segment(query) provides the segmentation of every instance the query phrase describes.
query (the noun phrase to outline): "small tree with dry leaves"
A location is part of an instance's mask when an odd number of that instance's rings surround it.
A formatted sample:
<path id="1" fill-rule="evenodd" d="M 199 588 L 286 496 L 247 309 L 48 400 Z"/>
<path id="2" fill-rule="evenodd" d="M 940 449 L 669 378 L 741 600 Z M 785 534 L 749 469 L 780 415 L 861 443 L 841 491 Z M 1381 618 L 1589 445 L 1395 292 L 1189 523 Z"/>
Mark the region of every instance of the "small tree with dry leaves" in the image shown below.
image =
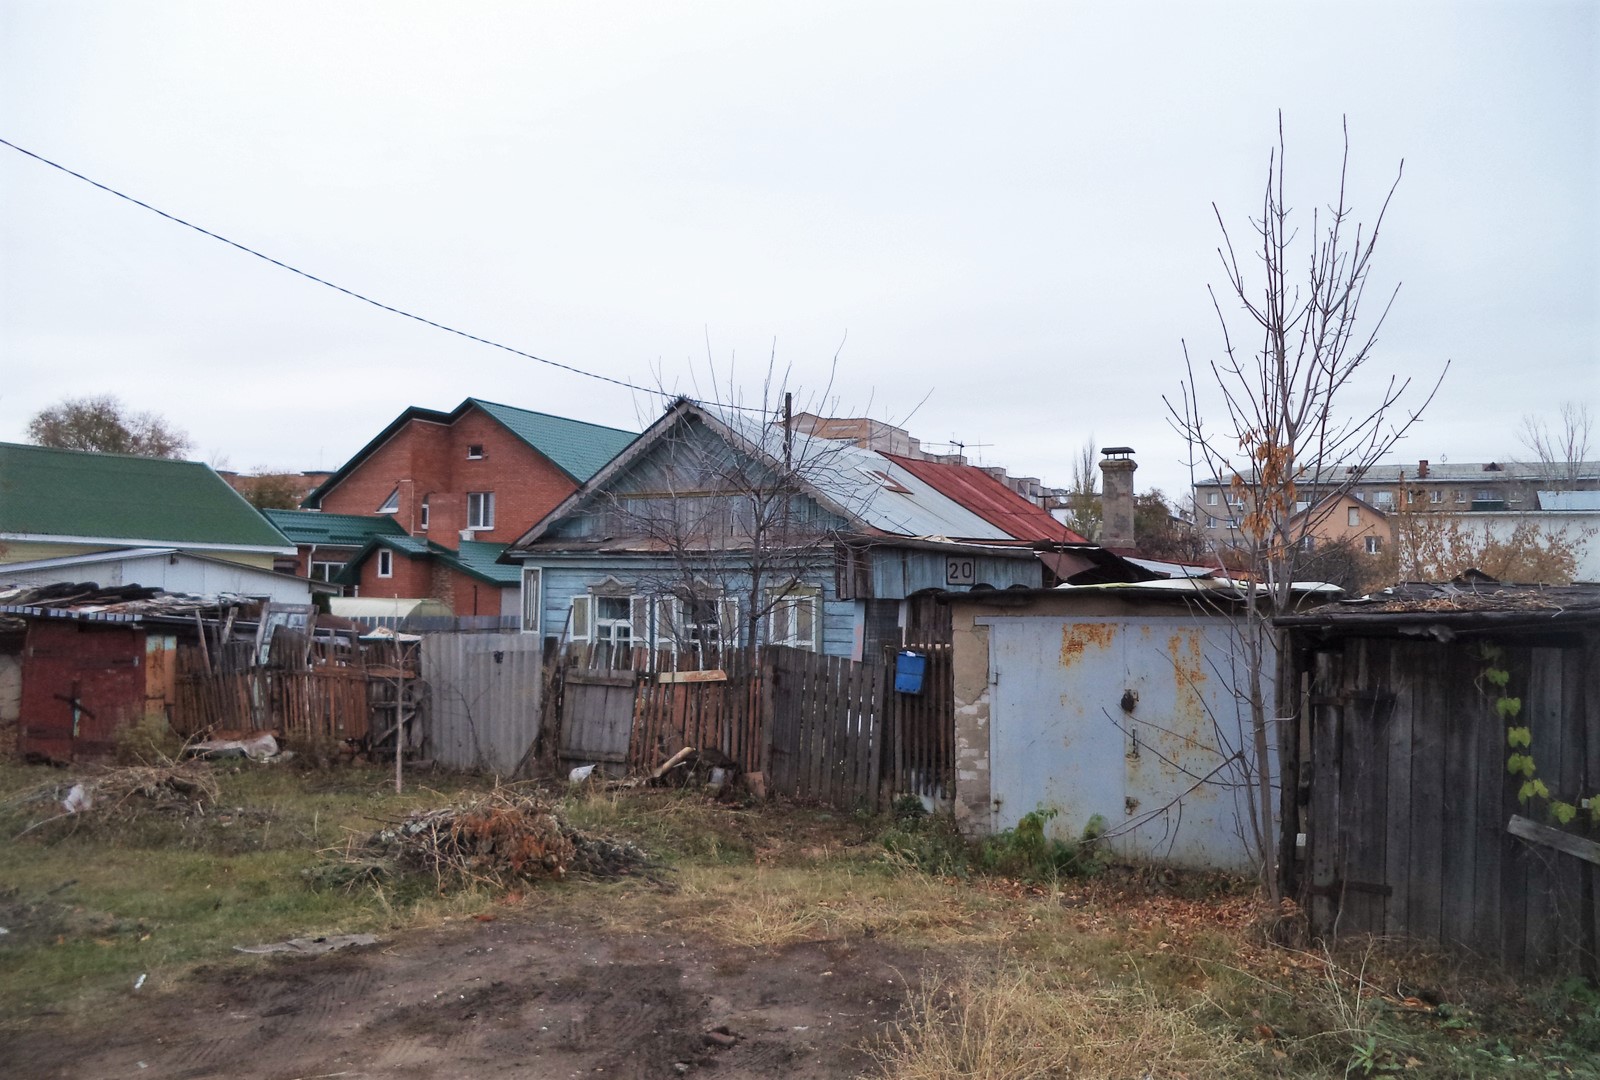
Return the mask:
<path id="1" fill-rule="evenodd" d="M 1279 116 L 1277 146 L 1269 154 L 1260 210 L 1250 223 L 1251 246 L 1240 251 L 1220 209 L 1212 206 L 1223 240 L 1218 250 L 1225 285 L 1210 291 L 1220 331 L 1220 346 L 1198 359 L 1183 342 L 1186 375 L 1179 396 L 1165 399 L 1171 423 L 1188 444 L 1194 477 L 1223 485 L 1243 508 L 1234 552 L 1238 586 L 1249 598 L 1235 618 L 1241 736 L 1251 752 L 1239 756 L 1250 809 L 1245 839 L 1258 858 L 1263 883 L 1276 901 L 1279 896 L 1277 794 L 1271 761 L 1278 738 L 1273 686 L 1276 652 L 1272 617 L 1292 609 L 1295 554 L 1302 538 L 1322 523 L 1302 510 L 1348 490 L 1411 428 L 1439 385 L 1416 396 L 1408 378 L 1381 372 L 1375 362 L 1376 341 L 1399 286 L 1380 299 L 1375 315 L 1363 310 L 1381 227 L 1400 177 L 1399 172 L 1370 224 L 1361 222 L 1347 199 L 1348 131 L 1334 201 L 1303 216 L 1290 205 L 1286 192 L 1284 124 Z"/>

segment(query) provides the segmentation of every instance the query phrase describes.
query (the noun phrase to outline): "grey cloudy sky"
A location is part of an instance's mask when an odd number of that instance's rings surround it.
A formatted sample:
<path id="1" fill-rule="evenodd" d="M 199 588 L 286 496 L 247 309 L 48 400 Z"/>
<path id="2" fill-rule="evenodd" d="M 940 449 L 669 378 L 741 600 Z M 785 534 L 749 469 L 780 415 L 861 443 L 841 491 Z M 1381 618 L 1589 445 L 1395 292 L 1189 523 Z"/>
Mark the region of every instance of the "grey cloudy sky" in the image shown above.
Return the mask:
<path id="1" fill-rule="evenodd" d="M 1594 3 L 1308 4 L 614 4 L 94 3 L 0 0 L 0 136 L 253 247 L 385 301 L 549 358 L 635 382 L 705 390 L 706 352 L 754 384 L 773 345 L 802 391 L 819 389 L 843 340 L 833 391 L 842 410 L 901 420 L 929 395 L 908 426 L 927 443 L 980 442 L 985 460 L 1065 484 L 1072 451 L 1088 437 L 1138 448 L 1141 486 L 1183 487 L 1183 447 L 1163 422 L 1162 397 L 1180 382 L 1183 338 L 1199 353 L 1220 344 L 1205 285 L 1219 282 L 1213 200 L 1237 229 L 1257 205 L 1278 108 L 1285 112 L 1290 203 L 1305 210 L 1334 196 L 1342 114 L 1350 118 L 1352 201 L 1370 219 L 1404 157 L 1406 171 L 1387 223 L 1373 286 L 1404 284 L 1378 352 L 1381 369 L 1425 377 L 1454 362 L 1442 392 L 1399 456 L 1479 460 L 1514 455 L 1518 417 L 1600 397 L 1600 9 Z M 0 147 L 0 439 L 21 440 L 28 416 L 65 396 L 107 392 L 167 416 L 232 467 L 335 467 L 408 404 L 448 408 L 470 395 L 623 427 L 655 413 L 656 401 L 453 338 L 343 297 L 197 235 Z"/>

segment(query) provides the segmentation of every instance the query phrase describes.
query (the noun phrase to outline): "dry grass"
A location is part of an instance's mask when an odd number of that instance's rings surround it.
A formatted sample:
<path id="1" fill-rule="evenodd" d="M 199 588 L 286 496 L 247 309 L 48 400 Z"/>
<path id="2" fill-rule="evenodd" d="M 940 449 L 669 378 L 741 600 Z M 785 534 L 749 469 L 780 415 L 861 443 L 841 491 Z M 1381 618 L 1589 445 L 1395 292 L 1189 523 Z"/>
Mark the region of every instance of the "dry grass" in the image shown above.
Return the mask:
<path id="1" fill-rule="evenodd" d="M 891 1080 L 1025 1080 L 1066 1077 L 1082 1080 L 1137 1078 L 1223 1078 L 1248 1072 L 1257 1052 L 1199 1022 L 1197 1007 L 1180 1008 L 1168 1004 L 1141 982 L 1118 986 L 1097 986 L 1065 981 L 1045 969 L 1016 961 L 991 970 L 969 969 L 953 977 L 926 981 L 914 992 L 902 1018 L 874 1054 L 882 1075 Z"/>

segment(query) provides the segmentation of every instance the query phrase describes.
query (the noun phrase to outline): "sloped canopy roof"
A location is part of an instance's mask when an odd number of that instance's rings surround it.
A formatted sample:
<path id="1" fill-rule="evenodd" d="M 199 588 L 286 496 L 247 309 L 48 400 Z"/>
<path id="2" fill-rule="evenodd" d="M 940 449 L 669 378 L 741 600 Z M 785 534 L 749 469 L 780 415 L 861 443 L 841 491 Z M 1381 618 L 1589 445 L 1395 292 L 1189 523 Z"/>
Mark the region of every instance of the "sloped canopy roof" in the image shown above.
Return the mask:
<path id="1" fill-rule="evenodd" d="M 140 546 L 205 547 L 278 553 L 293 549 L 287 538 L 205 463 L 0 443 L 0 537 L 67 542 L 137 541 Z"/>
<path id="2" fill-rule="evenodd" d="M 377 535 L 405 535 L 405 530 L 392 516 L 338 514 L 310 511 L 269 509 L 261 512 L 290 540 L 297 545 L 323 545 L 337 547 L 360 547 Z"/>
<path id="3" fill-rule="evenodd" d="M 442 411 L 413 406 L 403 412 L 337 470 L 307 495 L 303 505 L 316 507 L 324 495 L 413 419 L 450 426 L 475 407 L 494 419 L 524 443 L 547 458 L 578 484 L 586 481 L 636 437 L 635 433 L 469 397 L 451 411 Z"/>

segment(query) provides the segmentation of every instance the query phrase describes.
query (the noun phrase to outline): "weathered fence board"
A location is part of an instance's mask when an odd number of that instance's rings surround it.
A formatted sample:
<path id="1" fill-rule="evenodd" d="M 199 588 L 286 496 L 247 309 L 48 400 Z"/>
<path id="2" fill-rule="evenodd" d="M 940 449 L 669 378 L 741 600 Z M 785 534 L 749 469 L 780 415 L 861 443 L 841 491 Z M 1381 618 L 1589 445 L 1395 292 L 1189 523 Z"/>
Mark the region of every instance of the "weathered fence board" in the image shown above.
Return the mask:
<path id="1" fill-rule="evenodd" d="M 1561 850 L 1521 838 L 1507 829 L 1513 814 L 1542 815 L 1540 799 L 1525 804 L 1517 794 L 1523 778 L 1507 773 L 1506 719 L 1497 714 L 1481 673 L 1490 661 L 1459 643 L 1354 636 L 1313 649 L 1309 759 L 1313 764 L 1308 820 L 1307 881 L 1313 932 L 1401 934 L 1465 948 L 1519 970 L 1571 966 L 1579 956 L 1592 966 L 1600 918 L 1595 909 L 1596 867 Z M 1540 641 L 1507 643 L 1493 664 L 1510 672 L 1510 694 L 1523 702 L 1518 722 L 1532 733 L 1530 752 L 1553 795 L 1566 798 L 1592 790 L 1600 779 L 1600 714 L 1591 700 L 1590 646 L 1553 636 Z M 1580 841 L 1586 832 L 1580 818 L 1567 832 Z"/>
<path id="2" fill-rule="evenodd" d="M 439 763 L 453 768 L 478 769 L 507 775 L 514 771 L 538 736 L 542 711 L 543 657 L 538 636 L 515 633 L 438 633 L 424 635 L 422 646 L 422 673 L 431 693 L 427 752 Z"/>

